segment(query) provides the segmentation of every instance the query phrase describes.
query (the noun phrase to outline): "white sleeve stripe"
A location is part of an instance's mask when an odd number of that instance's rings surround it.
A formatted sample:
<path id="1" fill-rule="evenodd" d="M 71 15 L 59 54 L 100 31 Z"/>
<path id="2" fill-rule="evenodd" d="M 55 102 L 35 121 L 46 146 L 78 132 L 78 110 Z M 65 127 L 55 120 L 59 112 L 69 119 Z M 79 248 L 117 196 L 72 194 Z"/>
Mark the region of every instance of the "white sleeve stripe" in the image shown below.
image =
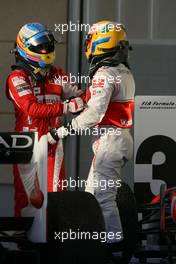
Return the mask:
<path id="1" fill-rule="evenodd" d="M 9 91 L 11 97 L 18 106 L 20 108 L 21 108 L 19 104 L 18 104 L 10 90 Z"/>

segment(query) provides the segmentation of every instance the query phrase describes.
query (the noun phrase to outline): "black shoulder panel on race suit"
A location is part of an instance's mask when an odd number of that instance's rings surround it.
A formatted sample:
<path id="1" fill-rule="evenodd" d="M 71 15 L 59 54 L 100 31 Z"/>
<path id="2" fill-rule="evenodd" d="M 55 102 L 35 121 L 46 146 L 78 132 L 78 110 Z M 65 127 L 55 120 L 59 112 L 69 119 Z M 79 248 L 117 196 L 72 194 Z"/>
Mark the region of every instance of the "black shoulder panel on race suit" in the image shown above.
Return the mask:
<path id="1" fill-rule="evenodd" d="M 12 70 L 21 69 L 25 70 L 28 74 L 30 74 L 31 77 L 34 78 L 35 81 L 40 81 L 40 82 L 44 81 L 44 78 L 39 72 L 37 73 L 34 72 L 34 68 L 31 67 L 31 66 L 21 59 L 22 60 L 17 61 L 16 64 L 11 66 L 11 68 Z"/>

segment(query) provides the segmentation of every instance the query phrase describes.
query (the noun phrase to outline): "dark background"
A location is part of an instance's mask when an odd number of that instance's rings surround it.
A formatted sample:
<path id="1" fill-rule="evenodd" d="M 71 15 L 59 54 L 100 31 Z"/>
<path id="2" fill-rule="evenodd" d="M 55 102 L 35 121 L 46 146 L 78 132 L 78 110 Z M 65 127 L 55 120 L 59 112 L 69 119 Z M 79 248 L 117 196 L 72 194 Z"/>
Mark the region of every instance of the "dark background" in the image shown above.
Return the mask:
<path id="1" fill-rule="evenodd" d="M 0 2 L 0 131 L 13 131 L 14 125 L 14 115 L 12 105 L 5 97 L 5 80 L 10 70 L 10 66 L 13 62 L 13 56 L 9 52 L 13 45 L 15 39 L 18 32 L 22 25 L 28 22 L 40 22 L 46 24 L 54 31 L 55 24 L 67 23 L 70 21 L 77 23 L 94 23 L 98 21 L 107 19 L 117 21 L 126 25 L 128 37 L 133 47 L 130 60 L 136 83 L 136 95 L 176 95 L 176 29 L 176 0 L 170 0 L 90 0 L 41 0 L 19 1 L 7 0 Z M 60 65 L 68 72 L 74 74 L 78 73 L 86 74 L 87 66 L 82 48 L 82 36 L 86 32 L 69 32 L 64 34 L 62 43 L 57 46 L 57 55 L 56 64 Z M 86 178 L 88 173 L 89 168 L 92 155 L 90 143 L 90 138 L 81 137 L 79 146 L 75 139 L 67 140 L 66 147 L 66 154 L 68 175 L 74 178 L 76 171 L 76 161 L 79 165 L 79 178 Z M 11 170 L 11 166 L 4 166 L 0 165 L 0 215 L 11 215 L 13 211 L 13 180 Z M 132 186 L 133 184 L 133 160 L 126 167 L 123 172 L 124 179 Z M 77 146 L 80 151 L 78 162 L 76 158 Z"/>

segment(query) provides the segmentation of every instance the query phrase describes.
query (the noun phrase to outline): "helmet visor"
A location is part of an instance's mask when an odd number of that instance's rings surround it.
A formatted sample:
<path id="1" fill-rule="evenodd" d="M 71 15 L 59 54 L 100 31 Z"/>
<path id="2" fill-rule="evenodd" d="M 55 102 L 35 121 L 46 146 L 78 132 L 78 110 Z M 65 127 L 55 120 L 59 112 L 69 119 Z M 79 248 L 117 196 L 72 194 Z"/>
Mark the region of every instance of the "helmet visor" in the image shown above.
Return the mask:
<path id="1" fill-rule="evenodd" d="M 26 44 L 31 51 L 41 54 L 46 54 L 54 51 L 55 48 L 54 43 L 55 40 L 53 35 L 52 32 L 46 31 L 47 32 L 42 32 L 37 34 L 30 38 L 26 41 Z"/>
<path id="2" fill-rule="evenodd" d="M 36 53 L 41 54 L 47 54 L 53 52 L 55 49 L 54 43 L 43 43 L 45 44 L 41 44 L 36 46 L 32 46 L 32 45 L 28 47 L 29 49 L 30 50 Z"/>
<path id="3" fill-rule="evenodd" d="M 26 45 L 30 46 L 29 45 L 35 46 L 46 43 L 50 42 L 54 42 L 55 40 L 53 35 L 51 31 L 44 31 L 39 33 L 38 33 L 35 35 L 26 40 Z"/>

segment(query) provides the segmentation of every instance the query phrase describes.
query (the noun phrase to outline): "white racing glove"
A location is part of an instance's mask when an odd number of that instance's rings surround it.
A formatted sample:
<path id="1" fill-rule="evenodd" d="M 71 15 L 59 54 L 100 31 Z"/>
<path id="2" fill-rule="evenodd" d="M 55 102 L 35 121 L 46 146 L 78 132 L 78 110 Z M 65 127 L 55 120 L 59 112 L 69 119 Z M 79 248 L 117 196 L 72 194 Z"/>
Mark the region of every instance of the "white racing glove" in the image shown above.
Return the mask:
<path id="1" fill-rule="evenodd" d="M 51 145 L 57 143 L 57 142 L 59 139 L 63 139 L 65 137 L 69 134 L 69 131 L 67 127 L 62 126 L 59 128 L 53 128 L 47 133 L 48 141 Z"/>
<path id="2" fill-rule="evenodd" d="M 81 97 L 75 97 L 77 98 L 74 98 L 64 101 L 63 105 L 64 103 L 63 113 L 65 114 L 69 112 L 73 114 L 75 114 L 81 112 L 84 108 L 84 103 Z"/>

